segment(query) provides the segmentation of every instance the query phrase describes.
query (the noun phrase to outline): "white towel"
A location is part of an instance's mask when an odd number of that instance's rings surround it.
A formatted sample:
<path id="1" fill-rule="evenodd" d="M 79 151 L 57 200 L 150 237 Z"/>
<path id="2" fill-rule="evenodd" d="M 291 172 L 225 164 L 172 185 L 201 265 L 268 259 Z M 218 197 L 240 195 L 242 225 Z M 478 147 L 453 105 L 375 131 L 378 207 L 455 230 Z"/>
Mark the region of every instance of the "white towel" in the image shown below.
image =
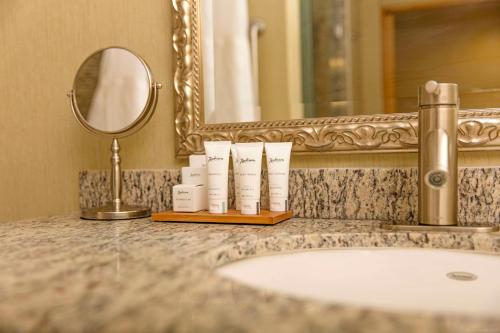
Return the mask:
<path id="1" fill-rule="evenodd" d="M 205 100 L 205 119 L 207 123 L 222 123 L 256 121 L 260 121 L 260 109 L 256 108 L 252 86 L 251 55 L 249 37 L 249 17 L 247 0 L 203 0 L 203 18 L 204 24 L 203 28 L 204 76 Z"/>
<path id="2" fill-rule="evenodd" d="M 127 127 L 138 118 L 146 105 L 149 93 L 149 80 L 143 64 L 132 54 L 124 49 L 112 48 L 104 51 L 101 59 L 98 82 L 95 91 L 87 116 L 87 122 L 95 128 L 105 131 L 118 131 Z"/>

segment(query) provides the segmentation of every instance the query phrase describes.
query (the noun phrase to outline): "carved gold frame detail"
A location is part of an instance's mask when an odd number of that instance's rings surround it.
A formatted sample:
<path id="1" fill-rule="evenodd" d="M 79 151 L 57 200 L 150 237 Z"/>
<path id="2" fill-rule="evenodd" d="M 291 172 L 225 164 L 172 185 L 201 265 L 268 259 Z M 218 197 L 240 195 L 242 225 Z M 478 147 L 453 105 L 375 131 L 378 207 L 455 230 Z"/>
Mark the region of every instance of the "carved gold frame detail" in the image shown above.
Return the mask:
<path id="1" fill-rule="evenodd" d="M 263 141 L 272 142 L 289 141 L 294 143 L 293 147 L 294 153 L 318 153 L 325 152 L 348 153 L 401 152 L 416 152 L 418 141 L 417 132 L 418 118 L 417 113 L 393 114 L 323 118 L 224 124 L 205 124 L 203 118 L 203 91 L 200 14 L 200 0 L 172 0 L 173 8 L 173 45 L 175 53 L 175 72 L 174 76 L 175 104 L 176 153 L 178 157 L 203 152 L 203 140 L 227 140 L 235 142 Z M 484 109 L 460 111 L 459 122 L 459 150 L 500 150 L 500 109 Z"/>

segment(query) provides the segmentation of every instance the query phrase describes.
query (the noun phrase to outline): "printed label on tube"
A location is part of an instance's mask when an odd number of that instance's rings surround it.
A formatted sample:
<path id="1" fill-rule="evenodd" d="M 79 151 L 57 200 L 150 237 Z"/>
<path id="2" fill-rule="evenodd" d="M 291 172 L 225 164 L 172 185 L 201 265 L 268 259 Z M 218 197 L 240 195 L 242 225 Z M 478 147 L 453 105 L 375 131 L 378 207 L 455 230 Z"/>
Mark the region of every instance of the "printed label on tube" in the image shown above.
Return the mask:
<path id="1" fill-rule="evenodd" d="M 288 204 L 289 167 L 292 144 L 291 142 L 284 142 L 282 143 L 266 143 L 265 146 L 268 174 L 269 184 L 270 208 L 271 211 L 286 211 L 289 209 Z"/>
<path id="2" fill-rule="evenodd" d="M 263 148 L 263 143 L 236 143 L 239 171 L 239 180 L 241 208 L 241 214 L 247 214 L 252 215 L 260 213 L 260 195 L 261 173 L 262 156 Z"/>
<path id="3" fill-rule="evenodd" d="M 228 177 L 229 157 L 231 142 L 229 141 L 205 141 L 204 143 L 206 155 L 207 167 L 208 199 L 209 213 L 227 213 L 228 201 Z"/>
<path id="4" fill-rule="evenodd" d="M 231 148 L 231 152 L 233 168 L 233 174 L 235 189 L 235 206 L 236 210 L 241 210 L 241 200 L 240 191 L 239 170 L 239 164 L 236 145 L 232 143 Z"/>

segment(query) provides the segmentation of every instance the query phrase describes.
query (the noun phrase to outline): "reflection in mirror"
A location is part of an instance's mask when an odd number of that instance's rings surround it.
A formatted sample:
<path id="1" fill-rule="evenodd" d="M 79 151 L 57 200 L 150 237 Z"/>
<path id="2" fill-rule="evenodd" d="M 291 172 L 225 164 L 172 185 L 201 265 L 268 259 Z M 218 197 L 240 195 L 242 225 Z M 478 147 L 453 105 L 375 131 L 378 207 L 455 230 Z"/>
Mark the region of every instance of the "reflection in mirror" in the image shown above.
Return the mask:
<path id="1" fill-rule="evenodd" d="M 89 57 L 82 65 L 76 76 L 74 89 L 78 110 L 88 125 L 97 130 L 107 132 L 119 132 L 130 126 L 139 118 L 146 108 L 150 91 L 150 77 L 142 61 L 132 53 L 122 48 L 108 48 Z"/>
<path id="2" fill-rule="evenodd" d="M 204 112 L 206 123 L 226 123 L 268 120 L 282 120 L 350 115 L 415 112 L 417 103 L 417 87 L 429 79 L 457 83 L 461 90 L 461 108 L 479 108 L 496 107 L 500 96 L 500 42 L 500 0 L 379 0 L 202 0 L 202 33 Z"/>

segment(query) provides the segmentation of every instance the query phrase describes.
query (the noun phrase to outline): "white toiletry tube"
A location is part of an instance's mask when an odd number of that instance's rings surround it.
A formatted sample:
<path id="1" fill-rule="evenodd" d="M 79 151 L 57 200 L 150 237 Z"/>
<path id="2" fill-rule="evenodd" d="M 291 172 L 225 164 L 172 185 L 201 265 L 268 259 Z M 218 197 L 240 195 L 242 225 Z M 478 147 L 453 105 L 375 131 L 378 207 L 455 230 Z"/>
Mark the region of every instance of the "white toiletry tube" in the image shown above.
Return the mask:
<path id="1" fill-rule="evenodd" d="M 228 177 L 229 159 L 231 143 L 230 141 L 205 141 L 204 144 L 206 156 L 207 168 L 208 196 L 209 213 L 227 213 L 228 205 Z"/>
<path id="2" fill-rule="evenodd" d="M 233 168 L 233 174 L 235 189 L 235 207 L 237 211 L 241 210 L 240 186 L 239 179 L 239 165 L 238 160 L 237 149 L 235 144 L 231 144 L 231 152 Z"/>
<path id="3" fill-rule="evenodd" d="M 259 142 L 260 143 L 237 143 L 236 145 L 239 168 L 240 201 L 241 209 L 241 214 L 251 215 L 260 214 L 260 198 L 261 176 L 261 170 L 263 147 L 263 143 Z"/>
<path id="4" fill-rule="evenodd" d="M 269 190 L 270 204 L 270 211 L 287 211 L 289 208 L 288 198 L 289 182 L 289 174 L 290 158 L 292 146 L 292 142 L 283 142 L 281 143 L 265 143 L 265 149 L 267 162 Z"/>

